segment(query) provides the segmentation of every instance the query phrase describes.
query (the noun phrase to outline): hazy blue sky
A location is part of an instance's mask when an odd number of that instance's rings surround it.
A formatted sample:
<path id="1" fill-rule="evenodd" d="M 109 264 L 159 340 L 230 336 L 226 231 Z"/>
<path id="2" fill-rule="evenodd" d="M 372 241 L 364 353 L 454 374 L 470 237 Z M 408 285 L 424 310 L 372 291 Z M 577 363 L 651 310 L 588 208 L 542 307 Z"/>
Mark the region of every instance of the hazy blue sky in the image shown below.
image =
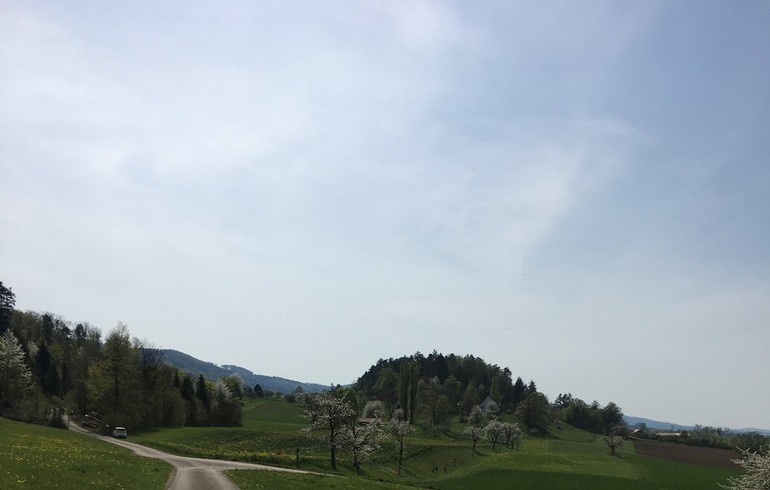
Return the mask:
<path id="1" fill-rule="evenodd" d="M 536 383 L 549 397 L 568 391 L 587 401 L 617 402 L 627 414 L 687 423 L 770 427 L 770 2 L 561 2 L 178 2 L 0 1 L 0 279 L 16 293 L 18 309 L 54 312 L 73 322 L 87 321 L 105 331 L 124 321 L 134 336 L 214 362 L 238 364 L 260 373 L 322 383 L 351 383 L 378 359 L 434 350 L 479 356 Z"/>

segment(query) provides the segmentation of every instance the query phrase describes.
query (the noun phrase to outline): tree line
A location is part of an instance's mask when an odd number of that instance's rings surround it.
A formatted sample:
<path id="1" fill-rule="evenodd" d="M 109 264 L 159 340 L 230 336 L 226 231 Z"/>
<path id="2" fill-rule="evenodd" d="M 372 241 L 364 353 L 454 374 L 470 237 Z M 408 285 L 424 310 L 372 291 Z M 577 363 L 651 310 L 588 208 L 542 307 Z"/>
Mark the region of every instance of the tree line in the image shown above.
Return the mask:
<path id="1" fill-rule="evenodd" d="M 678 431 L 671 430 L 667 431 L 651 430 L 643 423 L 634 426 L 634 433 L 636 437 L 684 444 L 693 446 L 712 447 L 727 449 L 738 448 L 754 452 L 759 451 L 766 447 L 770 446 L 770 437 L 755 431 L 741 432 L 735 432 L 728 428 L 697 425 L 689 429 Z"/>
<path id="2" fill-rule="evenodd" d="M 131 339 L 126 325 L 120 323 L 103 338 L 100 329 L 86 323 L 72 324 L 51 313 L 22 312 L 15 309 L 15 294 L 0 282 L 0 416 L 30 422 L 61 426 L 65 424 L 63 407 L 67 407 L 77 415 L 98 421 L 107 426 L 121 425 L 133 430 L 164 426 L 222 425 L 227 426 L 241 425 L 241 399 L 246 389 L 238 374 L 215 380 L 208 380 L 201 375 L 194 378 L 164 363 L 160 351 L 137 339 Z"/>

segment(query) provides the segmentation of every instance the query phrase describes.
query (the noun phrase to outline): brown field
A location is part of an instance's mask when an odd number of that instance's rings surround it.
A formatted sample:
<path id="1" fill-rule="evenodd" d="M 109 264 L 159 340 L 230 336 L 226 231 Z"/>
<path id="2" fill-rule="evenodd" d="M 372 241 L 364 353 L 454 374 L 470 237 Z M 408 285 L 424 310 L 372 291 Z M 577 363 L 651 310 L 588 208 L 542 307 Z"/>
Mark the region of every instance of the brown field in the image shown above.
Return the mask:
<path id="1" fill-rule="evenodd" d="M 671 460 L 679 462 L 714 467 L 735 469 L 739 467 L 730 460 L 740 458 L 740 453 L 734 450 L 691 446 L 668 442 L 664 442 L 649 440 L 635 440 L 634 445 L 638 454 L 663 459 Z"/>

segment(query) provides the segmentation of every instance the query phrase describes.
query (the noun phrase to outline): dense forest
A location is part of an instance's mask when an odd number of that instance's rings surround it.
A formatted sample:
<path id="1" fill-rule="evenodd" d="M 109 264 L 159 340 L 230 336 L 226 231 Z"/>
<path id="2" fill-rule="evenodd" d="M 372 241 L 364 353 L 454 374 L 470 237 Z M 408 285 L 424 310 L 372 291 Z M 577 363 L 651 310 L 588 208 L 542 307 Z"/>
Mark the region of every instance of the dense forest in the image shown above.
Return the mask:
<path id="1" fill-rule="evenodd" d="M 241 418 L 241 400 L 245 386 L 237 374 L 215 380 L 207 380 L 202 375 L 193 378 L 162 362 L 162 352 L 131 338 L 125 325 L 119 324 L 103 338 L 100 330 L 86 323 L 74 325 L 51 313 L 22 312 L 15 309 L 15 294 L 0 282 L 0 416 L 25 421 L 60 426 L 66 423 L 64 407 L 77 416 L 99 421 L 106 426 L 122 425 L 132 430 L 162 426 L 201 425 L 239 425 Z"/>

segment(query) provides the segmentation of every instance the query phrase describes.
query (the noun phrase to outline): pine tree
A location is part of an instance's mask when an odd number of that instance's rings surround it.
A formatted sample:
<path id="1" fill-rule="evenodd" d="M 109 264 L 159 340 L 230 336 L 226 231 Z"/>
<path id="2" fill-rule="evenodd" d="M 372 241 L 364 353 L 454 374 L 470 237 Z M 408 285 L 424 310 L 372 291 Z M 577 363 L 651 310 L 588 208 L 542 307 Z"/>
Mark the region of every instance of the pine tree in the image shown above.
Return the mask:
<path id="1" fill-rule="evenodd" d="M 15 296 L 11 289 L 4 286 L 0 280 L 0 334 L 2 334 L 8 329 L 11 315 L 15 305 Z"/>

